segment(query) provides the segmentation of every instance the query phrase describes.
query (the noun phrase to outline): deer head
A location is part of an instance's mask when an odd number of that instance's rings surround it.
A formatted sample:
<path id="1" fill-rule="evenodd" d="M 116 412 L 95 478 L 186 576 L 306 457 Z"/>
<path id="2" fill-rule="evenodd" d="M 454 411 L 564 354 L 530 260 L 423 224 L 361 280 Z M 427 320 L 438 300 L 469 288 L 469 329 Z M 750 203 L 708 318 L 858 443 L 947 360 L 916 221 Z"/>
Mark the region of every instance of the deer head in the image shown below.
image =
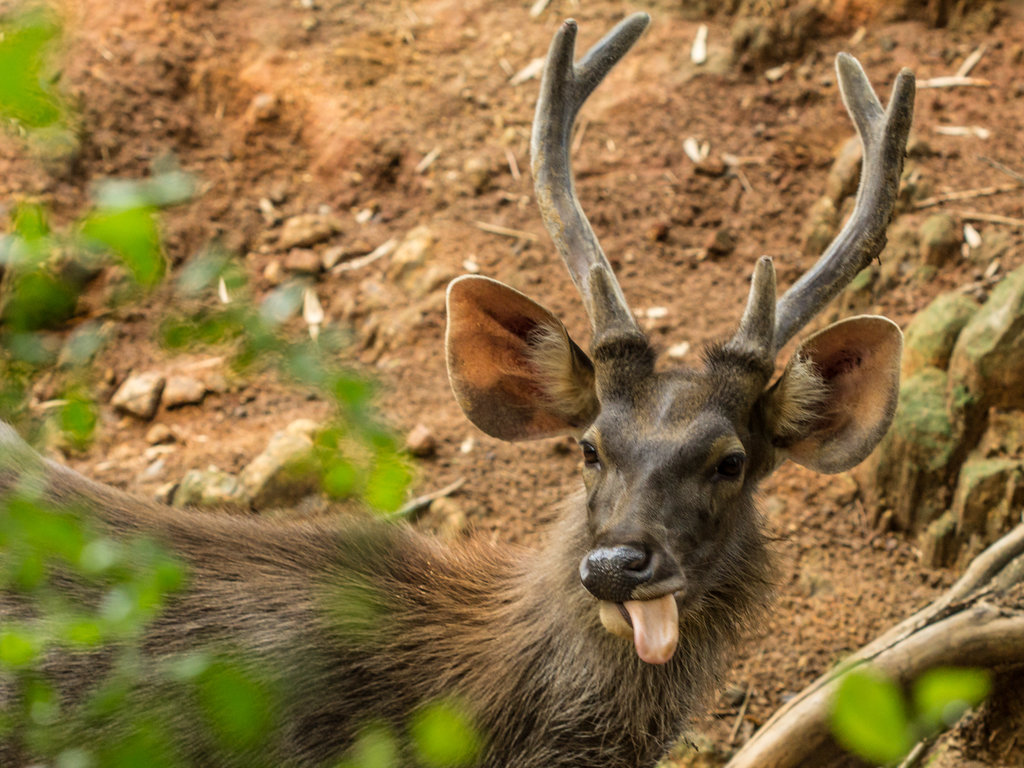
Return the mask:
<path id="1" fill-rule="evenodd" d="M 773 380 L 778 351 L 881 251 L 897 193 L 913 106 L 914 78 L 906 69 L 896 79 L 888 110 L 882 108 L 857 60 L 840 53 L 836 65 L 842 97 L 865 149 L 855 210 L 844 228 L 814 266 L 777 301 L 773 262 L 764 256 L 755 265 L 747 305 L 734 336 L 705 350 L 702 367 L 664 370 L 656 366 L 656 354 L 632 314 L 607 259 L 575 195 L 568 150 L 575 116 L 587 97 L 642 34 L 650 19 L 642 13 L 629 16 L 574 64 L 575 22 L 565 21 L 551 44 L 534 123 L 531 148 L 536 197 L 546 226 L 583 299 L 593 335 L 587 355 L 552 313 L 515 289 L 481 276 L 463 276 L 449 285 L 446 348 L 449 376 L 456 398 L 469 419 L 488 435 L 514 441 L 572 434 L 582 450 L 588 549 L 576 566 L 607 631 L 632 639 L 641 660 L 664 664 L 674 653 L 682 617 L 710 595 L 759 531 L 753 496 L 756 484 L 787 458 L 826 474 L 848 470 L 867 456 L 888 428 L 896 405 L 902 336 L 895 323 L 878 316 L 858 316 L 833 324 L 802 342 L 778 378 Z"/>

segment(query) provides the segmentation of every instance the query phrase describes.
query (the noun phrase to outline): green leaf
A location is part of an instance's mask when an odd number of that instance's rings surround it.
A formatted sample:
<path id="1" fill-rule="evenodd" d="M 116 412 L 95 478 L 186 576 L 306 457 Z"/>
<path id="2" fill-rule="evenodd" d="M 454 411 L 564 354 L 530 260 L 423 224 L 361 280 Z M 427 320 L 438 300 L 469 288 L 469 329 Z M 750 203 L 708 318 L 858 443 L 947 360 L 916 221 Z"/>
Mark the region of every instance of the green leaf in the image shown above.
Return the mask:
<path id="1" fill-rule="evenodd" d="M 9 668 L 26 668 L 33 664 L 41 649 L 41 642 L 37 637 L 26 629 L 17 629 L 13 628 L 0 632 L 0 664 Z"/>
<path id="2" fill-rule="evenodd" d="M 162 726 L 152 721 L 135 723 L 134 732 L 120 740 L 107 740 L 105 753 L 98 762 L 105 768 L 139 768 L 143 765 L 147 768 L 177 768 L 183 764 L 177 757 L 173 744 L 168 734 Z"/>
<path id="3" fill-rule="evenodd" d="M 397 768 L 400 764 L 400 758 L 397 738 L 391 729 L 385 724 L 375 724 L 364 729 L 349 751 L 348 756 L 335 768 Z"/>
<path id="4" fill-rule="evenodd" d="M 97 422 L 98 416 L 95 404 L 88 398 L 78 395 L 73 395 L 67 401 L 60 411 L 60 422 L 61 430 L 75 447 L 82 448 L 88 445 L 92 438 Z"/>
<path id="5" fill-rule="evenodd" d="M 420 763 L 428 768 L 457 768 L 473 765 L 481 750 L 481 739 L 464 709 L 451 701 L 439 701 L 428 705 L 415 714 L 410 725 L 410 734 L 413 746 Z"/>
<path id="6" fill-rule="evenodd" d="M 924 673 L 913 683 L 913 699 L 918 715 L 928 729 L 933 731 L 953 725 L 966 711 L 982 702 L 991 693 L 991 674 L 985 669 L 943 667 L 932 669 Z"/>
<path id="7" fill-rule="evenodd" d="M 366 501 L 375 508 L 388 512 L 398 510 L 405 498 L 405 493 L 411 479 L 411 472 L 408 466 L 396 452 L 382 450 L 378 452 L 368 477 L 364 494 Z"/>
<path id="8" fill-rule="evenodd" d="M 349 462 L 339 457 L 332 460 L 328 466 L 322 481 L 324 491 L 333 498 L 337 499 L 346 498 L 352 495 L 357 485 L 359 478 L 359 474 L 356 468 Z"/>
<path id="9" fill-rule="evenodd" d="M 99 209 L 91 213 L 82 221 L 81 232 L 84 237 L 97 242 L 111 251 L 124 263 L 137 283 L 149 289 L 154 286 L 165 276 L 166 264 L 160 246 L 160 239 L 153 208 L 141 206 L 121 209 Z"/>
<path id="10" fill-rule="evenodd" d="M 207 720 L 224 745 L 230 748 L 253 748 L 265 740 L 273 722 L 271 697 L 265 687 L 249 673 L 236 664 L 221 662 L 210 667 L 201 677 L 199 693 L 203 710 Z"/>
<path id="11" fill-rule="evenodd" d="M 891 764 L 897 762 L 910 748 L 913 742 L 911 728 L 902 694 L 894 682 L 868 670 L 855 670 L 846 674 L 841 681 L 831 712 L 831 725 L 838 742 L 846 749 L 876 764 Z"/>
<path id="12" fill-rule="evenodd" d="M 13 218 L 13 230 L 19 237 L 28 242 L 34 242 L 50 236 L 50 229 L 46 209 L 41 205 L 34 203 L 20 203 L 15 211 Z"/>
<path id="13" fill-rule="evenodd" d="M 63 118 L 63 107 L 47 74 L 47 55 L 60 33 L 60 28 L 53 18 L 41 12 L 36 12 L 0 26 L 0 116 L 18 121 L 31 128 L 37 128 L 54 124 Z"/>
<path id="14" fill-rule="evenodd" d="M 12 286 L 3 309 L 3 319 L 13 329 L 19 331 L 32 331 L 57 327 L 73 315 L 77 304 L 77 292 L 70 284 L 48 271 L 43 265 L 26 271 L 15 270 Z"/>

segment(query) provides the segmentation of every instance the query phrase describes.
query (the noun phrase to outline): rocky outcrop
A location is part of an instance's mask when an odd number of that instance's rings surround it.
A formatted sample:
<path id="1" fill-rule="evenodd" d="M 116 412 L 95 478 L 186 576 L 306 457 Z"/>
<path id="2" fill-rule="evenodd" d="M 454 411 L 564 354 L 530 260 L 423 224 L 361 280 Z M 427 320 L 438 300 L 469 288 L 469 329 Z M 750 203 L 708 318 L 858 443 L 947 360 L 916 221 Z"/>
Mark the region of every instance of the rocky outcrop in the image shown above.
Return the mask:
<path id="1" fill-rule="evenodd" d="M 957 293 L 940 296 L 908 325 L 899 408 L 890 431 L 858 474 L 862 494 L 875 520 L 920 536 L 922 556 L 928 565 L 943 566 L 973 556 L 1019 521 L 1024 507 L 1024 271 L 1023 266 L 1003 279 L 980 308 L 973 299 Z"/>

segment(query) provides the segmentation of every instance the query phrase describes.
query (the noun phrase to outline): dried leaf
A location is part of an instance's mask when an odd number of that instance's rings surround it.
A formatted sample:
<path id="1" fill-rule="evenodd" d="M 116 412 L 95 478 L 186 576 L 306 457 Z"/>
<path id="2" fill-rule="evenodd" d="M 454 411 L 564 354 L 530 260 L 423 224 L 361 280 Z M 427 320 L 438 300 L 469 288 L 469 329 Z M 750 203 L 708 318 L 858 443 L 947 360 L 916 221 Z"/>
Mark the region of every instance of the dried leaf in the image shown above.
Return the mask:
<path id="1" fill-rule="evenodd" d="M 707 43 L 708 27 L 702 23 L 698 28 L 694 41 L 691 48 L 691 59 L 694 64 L 700 65 L 706 62 L 707 58 Z"/>

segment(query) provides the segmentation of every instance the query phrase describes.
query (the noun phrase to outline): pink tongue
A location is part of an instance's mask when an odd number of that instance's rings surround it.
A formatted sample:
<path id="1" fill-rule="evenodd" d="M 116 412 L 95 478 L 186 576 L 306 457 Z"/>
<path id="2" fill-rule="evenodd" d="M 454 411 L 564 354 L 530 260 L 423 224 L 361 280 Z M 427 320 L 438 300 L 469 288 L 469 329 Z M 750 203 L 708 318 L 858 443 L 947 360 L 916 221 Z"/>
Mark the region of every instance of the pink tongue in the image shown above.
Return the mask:
<path id="1" fill-rule="evenodd" d="M 664 664 L 671 659 L 678 642 L 678 608 L 673 595 L 669 594 L 655 600 L 643 601 L 627 601 L 622 604 L 629 614 L 633 627 L 633 637 L 636 651 L 640 659 L 651 664 Z"/>

